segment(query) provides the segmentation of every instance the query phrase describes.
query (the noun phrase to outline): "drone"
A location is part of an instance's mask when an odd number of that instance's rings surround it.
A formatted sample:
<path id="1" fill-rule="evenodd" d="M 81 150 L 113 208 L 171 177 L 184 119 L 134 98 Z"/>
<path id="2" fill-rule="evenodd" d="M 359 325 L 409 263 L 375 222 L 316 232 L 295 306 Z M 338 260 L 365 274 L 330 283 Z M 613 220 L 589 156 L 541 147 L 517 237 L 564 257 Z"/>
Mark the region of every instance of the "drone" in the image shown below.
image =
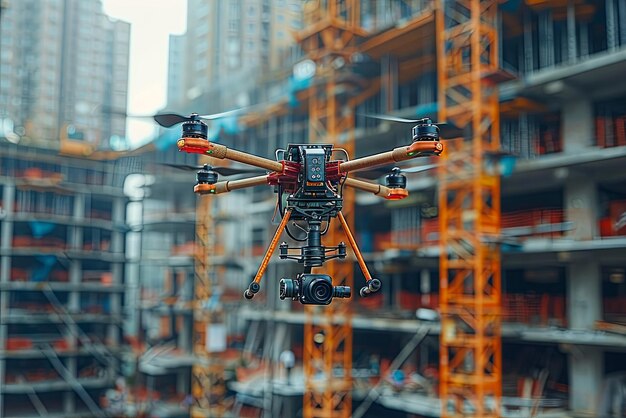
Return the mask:
<path id="1" fill-rule="evenodd" d="M 365 285 L 358 291 L 362 298 L 380 291 L 382 282 L 370 274 L 354 237 L 342 212 L 343 188 L 347 187 L 370 193 L 388 200 L 399 200 L 407 197 L 406 178 L 396 166 L 385 178 L 385 185 L 349 177 L 351 173 L 421 157 L 441 155 L 444 148 L 440 140 L 440 125 L 427 118 L 413 120 L 379 115 L 366 115 L 380 119 L 413 123 L 411 144 L 384 152 L 351 160 L 345 150 L 336 148 L 331 144 L 289 144 L 286 149 L 276 150 L 276 161 L 233 149 L 207 140 L 208 126 L 204 121 L 224 116 L 230 112 L 204 116 L 194 113 L 187 117 L 171 113 L 154 116 L 155 121 L 166 128 L 182 123 L 182 134 L 177 143 L 179 151 L 198 154 L 218 159 L 239 162 L 263 170 L 266 174 L 230 181 L 219 181 L 219 174 L 229 175 L 225 167 L 202 166 L 197 173 L 194 193 L 201 195 L 215 195 L 246 188 L 264 185 L 272 186 L 277 196 L 277 211 L 281 219 L 254 278 L 242 295 L 251 300 L 261 289 L 261 281 L 269 262 L 278 246 L 280 259 L 294 260 L 303 265 L 303 271 L 294 278 L 282 278 L 279 283 L 279 296 L 281 300 L 288 299 L 307 305 L 329 305 L 334 298 L 351 298 L 350 286 L 335 286 L 328 274 L 312 274 L 312 268 L 322 266 L 326 261 L 345 258 L 347 254 L 345 241 L 332 246 L 322 244 L 322 237 L 329 229 L 330 223 L 336 219 L 340 222 L 348 243 L 352 249 L 365 279 Z M 285 241 L 278 243 L 284 231 L 295 241 L 303 242 L 303 246 L 291 248 Z M 288 228 L 289 220 L 300 229 L 300 237 Z M 240 174 L 245 171 L 230 171 Z"/>

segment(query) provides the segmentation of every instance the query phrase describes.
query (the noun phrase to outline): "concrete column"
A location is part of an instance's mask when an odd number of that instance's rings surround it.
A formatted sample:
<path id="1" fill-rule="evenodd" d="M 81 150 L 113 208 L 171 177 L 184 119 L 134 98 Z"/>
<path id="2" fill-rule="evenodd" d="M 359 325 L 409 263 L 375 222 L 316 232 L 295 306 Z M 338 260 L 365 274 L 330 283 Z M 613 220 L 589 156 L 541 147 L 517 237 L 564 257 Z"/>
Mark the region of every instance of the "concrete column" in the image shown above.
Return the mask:
<path id="1" fill-rule="evenodd" d="M 176 383 L 177 387 L 176 392 L 179 394 L 186 394 L 190 393 L 189 386 L 189 377 L 188 370 L 190 370 L 186 368 L 181 370 L 177 373 L 176 379 Z"/>
<path id="2" fill-rule="evenodd" d="M 564 153 L 576 153 L 586 149 L 593 145 L 594 131 L 593 108 L 592 102 L 578 97 L 576 100 L 570 100 L 565 102 L 561 114 L 564 145 Z"/>
<path id="3" fill-rule="evenodd" d="M 0 248 L 5 249 L 11 248 L 12 240 L 12 228 L 13 224 L 12 220 L 15 194 L 15 187 L 12 185 L 5 185 L 2 198 L 3 203 L 1 215 L 5 217 L 0 225 Z"/>
<path id="4" fill-rule="evenodd" d="M 596 263 L 588 261 L 583 263 L 572 263 L 568 269 L 567 296 L 568 322 L 569 328 L 579 330 L 593 330 L 594 322 L 602 318 L 602 292 L 601 285 L 600 266 Z"/>
<path id="5" fill-rule="evenodd" d="M 74 221 L 79 222 L 83 221 L 85 217 L 85 195 L 81 194 L 77 194 L 74 196 L 74 200 L 73 217 Z M 69 243 L 71 248 L 79 250 L 83 248 L 83 226 L 72 226 L 70 229 Z"/>
<path id="6" fill-rule="evenodd" d="M 6 318 L 9 313 L 8 307 L 9 299 L 9 291 L 0 291 L 0 318 Z M 5 350 L 6 346 L 6 342 L 8 337 L 8 325 L 0 325 L 0 351 Z M 0 385 L 2 382 L 0 374 Z"/>
<path id="7" fill-rule="evenodd" d="M 128 335 L 135 336 L 139 336 L 139 313 L 140 299 L 139 295 L 141 266 L 143 231 L 143 213 L 144 201 L 133 201 L 128 204 L 126 208 L 126 214 L 127 224 L 135 230 L 126 234 L 126 276 L 124 298 L 124 307 L 126 311 L 126 316 L 124 324 L 125 331 Z"/>
<path id="8" fill-rule="evenodd" d="M 603 350 L 597 347 L 585 346 L 575 346 L 569 356 L 569 389 L 570 387 L 569 400 L 570 408 L 575 415 L 594 416 L 598 408 L 599 400 L 601 395 L 603 380 Z"/>
<path id="9" fill-rule="evenodd" d="M 125 200 L 122 198 L 118 198 L 113 201 L 112 214 L 112 220 L 114 224 L 125 225 L 125 211 L 126 213 Z M 119 253 L 123 251 L 124 237 L 124 232 L 117 230 L 112 231 L 111 248 L 111 252 L 115 253 Z"/>
<path id="10" fill-rule="evenodd" d="M 80 260 L 73 260 L 70 262 L 69 273 L 69 279 L 70 283 L 76 285 L 80 284 L 82 275 L 82 264 Z M 76 314 L 80 309 L 80 292 L 76 290 L 71 290 L 68 300 L 67 310 L 70 315 Z M 67 324 L 67 336 L 65 337 L 69 339 L 70 347 L 74 349 L 77 345 L 78 325 L 74 323 Z"/>
<path id="11" fill-rule="evenodd" d="M 117 316 L 122 316 L 121 301 L 121 294 L 117 292 L 111 292 L 109 296 L 110 310 L 110 315 Z M 108 327 L 107 344 L 113 347 L 117 347 L 119 344 L 119 334 L 117 330 L 120 324 L 116 322 L 112 322 Z M 122 277 L 123 267 L 121 263 L 115 263 L 111 265 L 112 273 L 114 286 L 115 285 L 119 284 L 119 279 Z"/>
<path id="12" fill-rule="evenodd" d="M 600 267 L 597 263 L 586 262 L 584 263 L 572 263 L 568 269 L 567 296 L 568 322 L 571 329 L 580 330 L 592 330 L 595 321 L 602 318 L 601 299 L 602 295 L 601 284 Z M 601 348 L 590 346 L 575 345 L 570 348 L 569 360 L 570 409 L 576 413 L 595 413 L 597 407 L 603 380 L 603 352 Z"/>
<path id="13" fill-rule="evenodd" d="M 0 215 L 4 217 L 4 218 L 0 224 L 0 249 L 7 250 L 12 248 L 13 230 L 13 222 L 12 220 L 15 194 L 15 187 L 11 185 L 5 185 L 2 198 L 3 204 Z M 11 266 L 11 256 L 5 255 L 0 257 L 0 283 L 9 283 Z M 2 306 L 7 307 L 7 302 L 8 293 L 6 293 L 5 300 L 0 300 L 0 316 L 7 313 L 2 311 Z M 0 335 L 0 340 L 2 340 L 2 335 Z M 0 408 L 0 413 L 2 412 Z"/>
<path id="14" fill-rule="evenodd" d="M 5 361 L 4 359 L 0 359 L 0 417 L 4 417 L 4 396 L 3 391 L 5 379 Z"/>
<path id="15" fill-rule="evenodd" d="M 178 347 L 186 352 L 192 352 L 191 336 L 193 324 L 192 315 L 183 315 L 183 325 L 179 332 L 178 339 Z"/>
<path id="16" fill-rule="evenodd" d="M 2 198 L 4 206 L 0 208 L 0 214 L 3 218 L 0 227 L 0 249 L 7 249 L 11 248 L 13 231 L 13 222 L 9 220 L 13 213 L 15 190 L 14 186 L 10 185 L 5 185 Z M 5 283 L 9 282 L 11 265 L 11 260 L 10 256 L 0 256 L 0 283 Z M 5 381 L 6 364 L 4 359 L 0 359 L 0 417 L 4 416 L 4 398 L 3 389 Z M 0 291 L 0 318 L 5 318 L 8 314 L 8 291 Z M 0 350 L 4 350 L 8 335 L 8 325 L 0 325 Z"/>
<path id="17" fill-rule="evenodd" d="M 76 408 L 76 396 L 74 390 L 69 390 L 63 393 L 63 405 L 64 413 L 68 415 L 74 413 Z M 77 378 L 77 361 L 76 357 L 70 357 L 65 364 L 69 372 L 73 377 Z"/>
<path id="18" fill-rule="evenodd" d="M 599 202 L 597 188 L 594 180 L 587 177 L 582 173 L 570 172 L 564 188 L 564 207 L 566 220 L 573 223 L 573 229 L 567 232 L 567 237 L 578 240 L 589 240 L 598 236 Z"/>

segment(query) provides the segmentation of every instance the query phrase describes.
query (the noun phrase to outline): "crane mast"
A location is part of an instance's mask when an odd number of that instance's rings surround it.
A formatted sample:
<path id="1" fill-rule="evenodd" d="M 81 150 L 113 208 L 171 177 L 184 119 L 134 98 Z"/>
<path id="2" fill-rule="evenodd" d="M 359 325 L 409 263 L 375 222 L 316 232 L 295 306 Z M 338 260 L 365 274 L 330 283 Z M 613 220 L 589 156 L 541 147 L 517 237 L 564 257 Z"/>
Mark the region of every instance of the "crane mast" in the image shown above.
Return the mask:
<path id="1" fill-rule="evenodd" d="M 439 1 L 436 22 L 438 41 L 438 99 L 440 120 L 454 123 L 470 135 L 463 140 L 451 141 L 439 172 L 440 244 L 440 303 L 442 327 L 440 339 L 440 393 L 443 417 L 461 416 L 500 417 L 502 368 L 500 307 L 501 303 L 501 262 L 498 241 L 500 234 L 500 180 L 497 172 L 489 171 L 485 163 L 489 155 L 497 155 L 500 149 L 499 105 L 497 83 L 501 78 L 498 61 L 497 7 L 499 2 L 494 0 Z"/>

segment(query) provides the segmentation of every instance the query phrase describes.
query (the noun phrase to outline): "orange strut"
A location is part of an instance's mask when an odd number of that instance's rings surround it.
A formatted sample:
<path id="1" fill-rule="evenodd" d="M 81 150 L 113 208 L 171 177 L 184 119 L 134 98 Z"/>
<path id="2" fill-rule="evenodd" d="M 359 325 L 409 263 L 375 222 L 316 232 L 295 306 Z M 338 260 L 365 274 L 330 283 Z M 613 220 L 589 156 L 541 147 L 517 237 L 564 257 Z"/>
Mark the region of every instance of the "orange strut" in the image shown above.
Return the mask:
<path id="1" fill-rule="evenodd" d="M 292 211 L 290 208 L 285 214 L 275 233 L 265 254 L 261 264 L 257 273 L 254 279 L 254 282 L 259 283 L 266 269 L 270 259 L 275 250 L 276 246 L 281 235 L 290 217 Z"/>
<path id="2" fill-rule="evenodd" d="M 359 265 L 364 275 L 367 283 L 372 277 L 368 270 L 361 253 L 356 242 L 342 213 L 343 212 L 338 212 L 338 216 L 347 238 L 354 252 L 357 259 Z"/>

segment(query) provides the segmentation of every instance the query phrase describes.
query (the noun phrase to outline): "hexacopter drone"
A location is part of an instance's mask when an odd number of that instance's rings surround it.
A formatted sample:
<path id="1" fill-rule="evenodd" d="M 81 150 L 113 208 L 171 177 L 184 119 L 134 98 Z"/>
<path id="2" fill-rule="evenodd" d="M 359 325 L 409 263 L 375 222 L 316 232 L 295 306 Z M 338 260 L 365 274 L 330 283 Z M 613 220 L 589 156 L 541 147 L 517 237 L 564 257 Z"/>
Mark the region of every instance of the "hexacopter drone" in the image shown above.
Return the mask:
<path id="1" fill-rule="evenodd" d="M 329 275 L 312 273 L 312 268 L 321 266 L 328 260 L 346 258 L 346 245 L 343 241 L 334 246 L 325 246 L 320 238 L 328 231 L 331 219 L 338 218 L 365 278 L 366 282 L 359 292 L 363 298 L 381 289 L 381 281 L 371 276 L 356 242 L 342 213 L 342 187 L 350 187 L 391 200 L 398 200 L 407 197 L 406 178 L 396 166 L 386 178 L 386 184 L 382 185 L 349 177 L 349 173 L 420 157 L 438 155 L 444 150 L 439 138 L 440 128 L 428 118 L 412 120 L 383 116 L 369 115 L 377 118 L 403 122 L 413 122 L 412 143 L 389 151 L 351 160 L 344 149 L 335 148 L 330 144 L 289 144 L 286 150 L 282 149 L 276 152 L 276 161 L 229 148 L 224 145 L 207 140 L 208 127 L 203 121 L 223 116 L 231 112 L 226 112 L 214 115 L 202 116 L 194 113 L 187 117 L 175 114 L 159 114 L 154 117 L 155 121 L 166 128 L 182 122 L 182 135 L 177 144 L 178 150 L 242 163 L 268 171 L 265 175 L 230 181 L 218 181 L 219 169 L 206 165 L 197 172 L 197 183 L 194 188 L 194 192 L 202 195 L 219 194 L 245 188 L 262 185 L 274 186 L 278 197 L 278 206 L 281 219 L 254 279 L 243 294 L 246 299 L 252 299 L 260 290 L 260 282 L 272 255 L 278 245 L 280 258 L 294 260 L 303 265 L 303 271 L 295 279 L 283 278 L 279 284 L 279 298 L 296 300 L 303 304 L 329 305 L 333 298 L 351 298 L 351 289 L 347 286 L 334 286 Z M 286 242 L 278 243 L 284 230 L 295 241 L 306 242 L 303 246 L 291 249 Z M 304 234 L 303 238 L 296 237 L 288 227 L 290 219 Z"/>

